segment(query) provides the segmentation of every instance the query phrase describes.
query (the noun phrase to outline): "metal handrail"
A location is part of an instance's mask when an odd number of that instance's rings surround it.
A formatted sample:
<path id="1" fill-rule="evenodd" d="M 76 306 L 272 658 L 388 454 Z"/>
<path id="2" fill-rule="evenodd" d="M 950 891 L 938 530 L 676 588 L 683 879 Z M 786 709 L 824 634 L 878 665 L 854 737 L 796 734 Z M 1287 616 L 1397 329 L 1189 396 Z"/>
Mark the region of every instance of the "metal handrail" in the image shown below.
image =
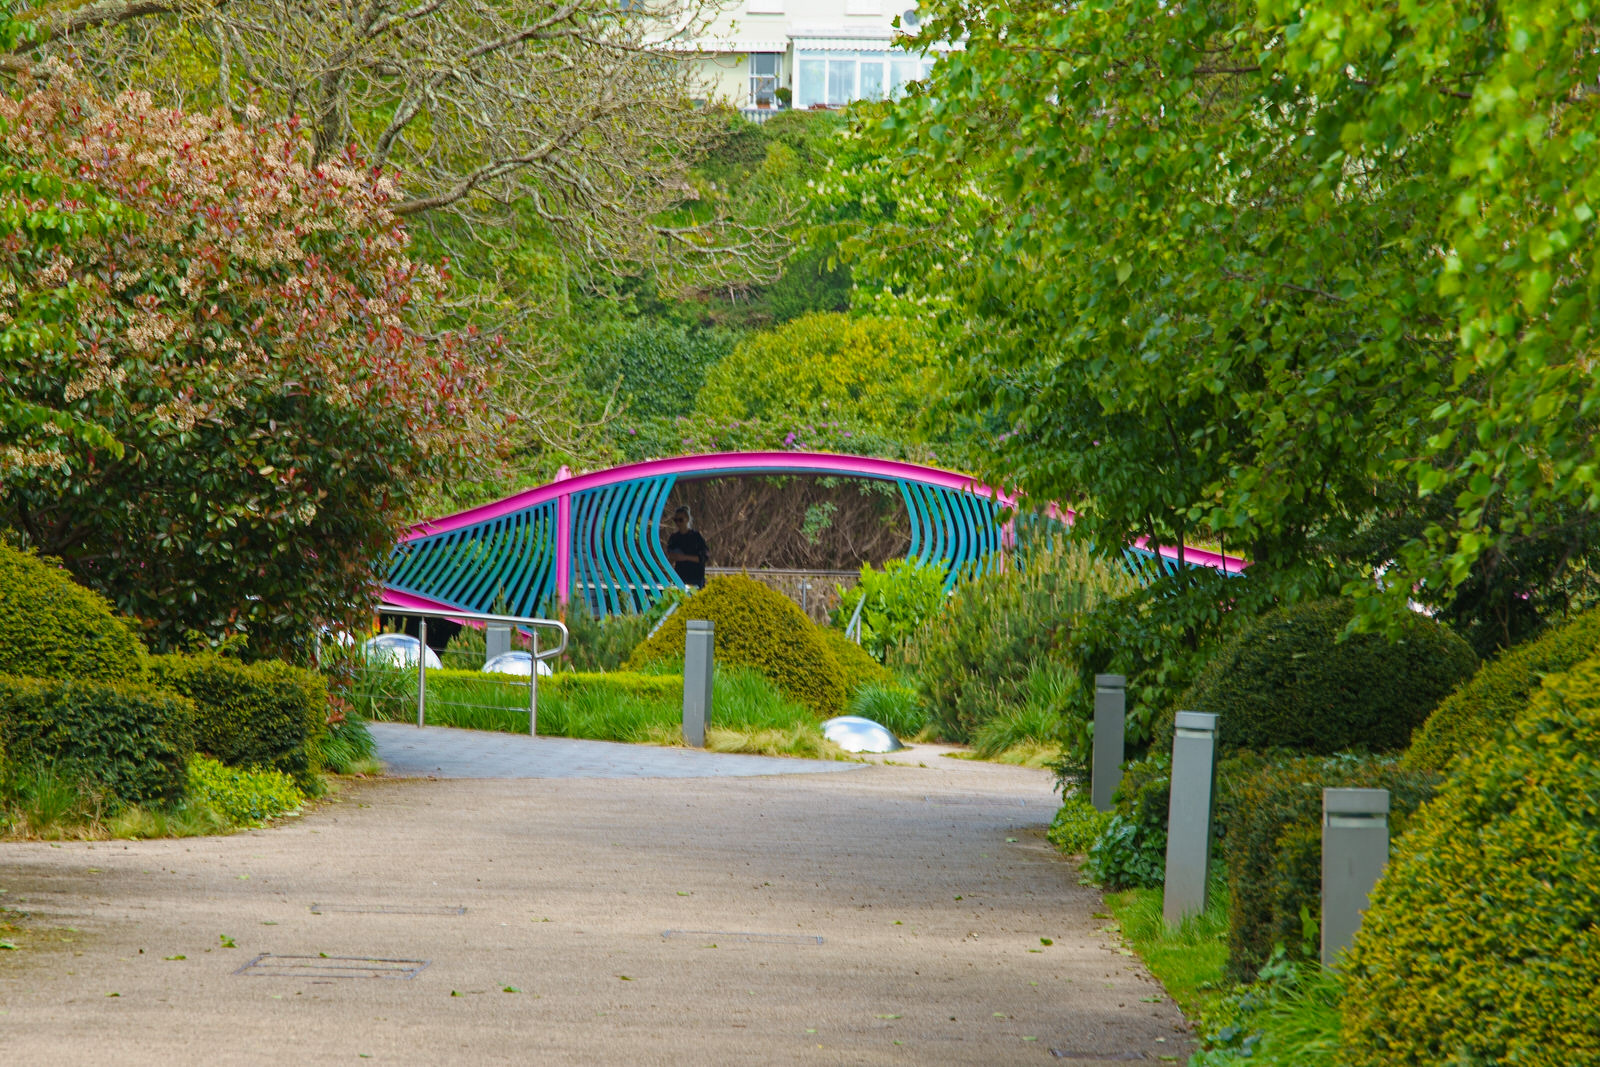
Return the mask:
<path id="1" fill-rule="evenodd" d="M 528 629 L 531 653 L 529 683 L 530 736 L 537 736 L 537 692 L 538 664 L 541 660 L 555 658 L 567 649 L 569 634 L 566 625 L 558 620 L 495 614 L 443 608 L 425 609 L 382 603 L 377 608 L 377 613 L 417 617 L 419 622 L 418 686 L 417 727 L 425 726 L 426 672 L 427 651 L 426 630 L 428 617 L 437 616 L 453 621 L 474 621 L 507 623 Z M 538 639 L 538 627 L 554 628 L 560 632 L 560 642 L 554 649 L 540 651 Z"/>
<path id="2" fill-rule="evenodd" d="M 647 635 L 646 640 L 653 638 L 658 631 L 665 625 L 667 621 L 676 611 L 683 601 L 679 600 L 671 604 L 652 628 Z"/>
<path id="3" fill-rule="evenodd" d="M 864 593 L 859 600 L 855 609 L 845 629 L 845 636 L 860 646 L 861 640 L 861 617 L 867 599 Z"/>

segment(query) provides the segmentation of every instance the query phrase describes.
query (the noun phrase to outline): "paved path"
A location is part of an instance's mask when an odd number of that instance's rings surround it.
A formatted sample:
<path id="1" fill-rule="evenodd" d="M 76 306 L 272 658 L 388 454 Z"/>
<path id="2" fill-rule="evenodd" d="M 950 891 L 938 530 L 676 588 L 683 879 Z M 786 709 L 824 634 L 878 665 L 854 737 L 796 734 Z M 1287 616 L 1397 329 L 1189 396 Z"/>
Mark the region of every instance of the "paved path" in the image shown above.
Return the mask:
<path id="1" fill-rule="evenodd" d="M 1106 932 L 1099 898 L 1041 838 L 1055 805 L 1046 773 L 951 759 L 921 745 L 880 764 L 838 773 L 696 778 L 386 779 L 354 784 L 306 816 L 263 831 L 182 841 L 0 844 L 0 905 L 21 910 L 19 951 L 0 951 L 0 1040 L 6 1064 L 548 1063 L 553 1064 L 1085 1064 L 1186 1058 L 1189 1048 L 1180 1014 Z"/>
<path id="2" fill-rule="evenodd" d="M 751 755 L 713 753 L 697 749 L 539 737 L 431 726 L 423 729 L 395 723 L 374 723 L 370 726 L 389 774 L 402 777 L 479 778 L 691 778 L 830 772 L 857 768 L 860 764 L 836 761 L 786 759 Z"/>

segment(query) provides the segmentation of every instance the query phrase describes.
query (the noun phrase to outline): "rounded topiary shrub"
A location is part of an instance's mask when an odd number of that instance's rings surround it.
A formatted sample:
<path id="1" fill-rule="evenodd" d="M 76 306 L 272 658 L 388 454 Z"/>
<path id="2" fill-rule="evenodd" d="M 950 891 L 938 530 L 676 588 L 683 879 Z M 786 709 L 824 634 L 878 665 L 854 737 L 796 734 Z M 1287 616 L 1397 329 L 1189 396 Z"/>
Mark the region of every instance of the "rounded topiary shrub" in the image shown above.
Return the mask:
<path id="1" fill-rule="evenodd" d="M 750 666 L 765 676 L 785 696 L 821 715 L 838 715 L 845 696 L 841 668 L 818 628 L 788 598 L 747 576 L 717 576 L 682 604 L 654 636 L 638 645 L 628 663 L 636 667 L 684 656 L 686 621 L 699 618 L 713 622 L 715 656 L 718 663 Z"/>
<path id="2" fill-rule="evenodd" d="M 1549 680 L 1504 734 L 1458 759 L 1437 798 L 1420 810 L 1375 889 L 1352 951 L 1344 963 L 1343 1040 L 1346 1062 L 1358 1067 L 1407 1064 L 1591 1064 L 1600 1045 L 1600 704 L 1599 656 Z"/>
<path id="3" fill-rule="evenodd" d="M 128 624 L 115 615 L 108 600 L 73 581 L 65 571 L 28 552 L 0 543 L 0 673 L 41 678 L 77 678 L 111 682 L 138 679 L 144 672 L 143 645 Z"/>
<path id="4" fill-rule="evenodd" d="M 1173 713 L 1178 709 L 1219 713 L 1219 743 L 1227 749 L 1285 748 L 1321 756 L 1349 750 L 1385 752 L 1403 749 L 1437 703 L 1475 669 L 1477 657 L 1465 641 L 1442 625 L 1419 615 L 1405 619 L 1401 639 L 1392 642 L 1382 634 L 1357 634 L 1338 640 L 1354 611 L 1348 600 L 1324 599 L 1270 612 L 1248 625 L 1217 652 L 1176 706 L 1164 715 L 1156 734 L 1156 745 L 1170 750 Z"/>
<path id="5" fill-rule="evenodd" d="M 1593 609 L 1552 628 L 1485 663 L 1471 679 L 1439 704 L 1419 731 L 1401 761 L 1409 768 L 1443 771 L 1457 754 L 1475 750 L 1482 742 L 1498 734 L 1524 709 L 1546 675 L 1566 671 L 1595 654 L 1600 647 L 1600 609 Z"/>
<path id="6" fill-rule="evenodd" d="M 820 627 L 817 632 L 834 656 L 841 670 L 841 678 L 847 700 L 865 685 L 887 686 L 893 684 L 893 676 L 861 646 L 836 629 L 829 627 Z"/>

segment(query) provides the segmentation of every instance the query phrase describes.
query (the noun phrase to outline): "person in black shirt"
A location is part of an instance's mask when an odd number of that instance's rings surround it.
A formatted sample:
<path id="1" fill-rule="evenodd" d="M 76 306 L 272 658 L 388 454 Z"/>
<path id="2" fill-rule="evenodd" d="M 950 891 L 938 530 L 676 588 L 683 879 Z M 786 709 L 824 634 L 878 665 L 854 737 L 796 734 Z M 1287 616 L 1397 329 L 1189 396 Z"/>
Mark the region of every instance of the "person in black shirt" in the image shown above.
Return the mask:
<path id="1" fill-rule="evenodd" d="M 673 512 L 671 521 L 674 532 L 669 535 L 666 545 L 666 554 L 676 573 L 685 584 L 692 587 L 703 588 L 705 584 L 705 566 L 708 556 L 708 546 L 700 533 L 690 528 L 690 512 L 686 506 L 680 506 Z"/>

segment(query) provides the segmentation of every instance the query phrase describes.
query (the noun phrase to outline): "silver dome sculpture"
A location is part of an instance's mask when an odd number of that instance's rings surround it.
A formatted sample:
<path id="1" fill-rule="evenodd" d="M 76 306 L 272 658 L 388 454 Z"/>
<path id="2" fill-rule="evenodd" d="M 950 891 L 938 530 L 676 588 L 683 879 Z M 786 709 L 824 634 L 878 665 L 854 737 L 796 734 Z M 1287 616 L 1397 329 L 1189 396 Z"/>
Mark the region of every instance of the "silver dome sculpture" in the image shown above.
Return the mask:
<path id="1" fill-rule="evenodd" d="M 826 721 L 821 725 L 824 737 L 846 751 L 857 753 L 888 753 L 906 748 L 891 731 L 875 721 L 859 716 L 839 716 Z"/>
<path id="2" fill-rule="evenodd" d="M 387 633 L 368 639 L 363 645 L 363 653 L 369 660 L 375 660 L 397 667 L 413 667 L 417 665 L 420 643 L 418 638 L 406 634 Z M 426 665 L 428 669 L 442 669 L 442 665 L 436 653 L 430 647 L 426 652 Z"/>
<path id="3" fill-rule="evenodd" d="M 514 650 L 498 654 L 487 661 L 481 669 L 481 673 L 494 673 L 526 677 L 530 674 L 531 652 Z M 552 669 L 547 661 L 539 660 L 538 672 L 541 677 L 552 675 Z"/>

